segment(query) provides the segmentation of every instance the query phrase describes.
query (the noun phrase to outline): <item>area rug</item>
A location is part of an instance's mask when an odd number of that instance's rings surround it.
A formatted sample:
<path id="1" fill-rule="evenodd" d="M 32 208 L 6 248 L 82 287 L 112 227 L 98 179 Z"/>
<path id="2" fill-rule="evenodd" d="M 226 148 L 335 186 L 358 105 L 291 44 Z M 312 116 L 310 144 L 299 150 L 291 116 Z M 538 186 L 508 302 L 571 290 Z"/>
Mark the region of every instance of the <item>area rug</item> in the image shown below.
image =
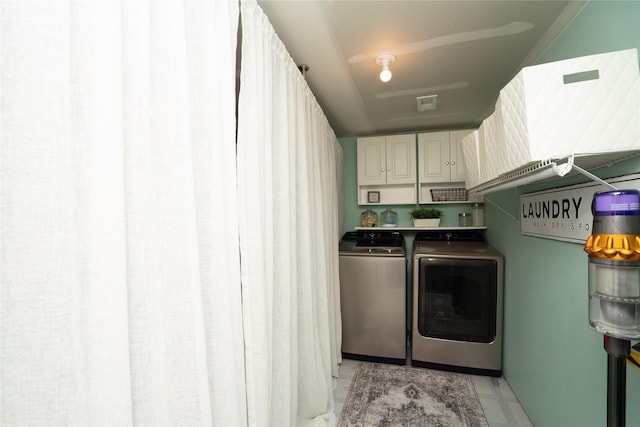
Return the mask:
<path id="1" fill-rule="evenodd" d="M 448 372 L 402 366 L 362 363 L 357 368 L 338 423 L 339 427 L 399 426 L 478 427 L 489 427 L 470 376 Z"/>

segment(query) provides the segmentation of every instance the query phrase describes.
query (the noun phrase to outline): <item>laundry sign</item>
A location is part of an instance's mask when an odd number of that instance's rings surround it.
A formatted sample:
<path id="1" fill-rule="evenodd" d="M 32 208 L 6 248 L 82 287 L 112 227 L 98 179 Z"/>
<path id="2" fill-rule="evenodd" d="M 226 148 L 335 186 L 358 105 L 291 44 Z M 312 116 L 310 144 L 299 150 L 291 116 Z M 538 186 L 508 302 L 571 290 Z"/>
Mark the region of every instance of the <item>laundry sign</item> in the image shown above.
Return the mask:
<path id="1" fill-rule="evenodd" d="M 595 192 L 611 190 L 607 186 L 593 182 L 520 195 L 521 234 L 526 235 L 583 244 L 592 233 L 593 217 L 591 211 L 591 203 Z M 640 190 L 640 173 L 606 180 L 618 189 L 635 189 Z"/>

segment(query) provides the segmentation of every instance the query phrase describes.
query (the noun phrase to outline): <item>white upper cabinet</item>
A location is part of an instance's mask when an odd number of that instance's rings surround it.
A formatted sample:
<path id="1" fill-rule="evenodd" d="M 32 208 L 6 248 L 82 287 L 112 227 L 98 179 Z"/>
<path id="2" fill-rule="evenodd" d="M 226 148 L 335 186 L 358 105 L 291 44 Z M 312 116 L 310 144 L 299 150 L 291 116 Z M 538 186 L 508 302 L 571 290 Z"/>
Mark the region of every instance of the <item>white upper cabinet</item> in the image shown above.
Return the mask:
<path id="1" fill-rule="evenodd" d="M 358 185 L 412 184 L 416 183 L 416 157 L 415 134 L 402 134 L 404 135 L 382 136 L 357 138 Z"/>
<path id="2" fill-rule="evenodd" d="M 454 131 L 431 132 L 418 134 L 418 160 L 419 168 L 418 175 L 420 183 L 430 183 L 461 182 L 465 181 L 466 173 L 460 143 L 461 139 L 472 132 L 472 130 L 458 130 Z"/>
<path id="3" fill-rule="evenodd" d="M 358 138 L 357 143 L 357 159 L 358 185 L 367 185 L 386 184 L 387 179 L 386 166 L 386 139 L 383 135 L 382 137 L 376 137 Z"/>
<path id="4" fill-rule="evenodd" d="M 358 204 L 362 205 L 377 204 L 383 205 L 408 204 L 415 204 L 417 199 L 416 134 L 403 134 L 388 136 L 362 137 L 357 139 L 358 198 Z"/>

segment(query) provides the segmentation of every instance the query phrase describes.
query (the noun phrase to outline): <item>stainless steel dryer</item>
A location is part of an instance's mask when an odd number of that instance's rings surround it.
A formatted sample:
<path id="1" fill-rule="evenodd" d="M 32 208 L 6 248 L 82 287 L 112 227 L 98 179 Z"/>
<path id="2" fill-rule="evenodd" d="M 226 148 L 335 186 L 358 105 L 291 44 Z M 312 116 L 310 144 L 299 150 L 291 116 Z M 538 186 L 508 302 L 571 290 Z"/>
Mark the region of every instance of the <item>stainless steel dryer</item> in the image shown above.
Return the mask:
<path id="1" fill-rule="evenodd" d="M 495 376 L 501 375 L 502 364 L 503 274 L 503 256 L 485 242 L 482 233 L 473 231 L 436 231 L 417 233 L 413 247 L 413 308 L 411 365 L 429 367 Z"/>
<path id="2" fill-rule="evenodd" d="M 380 361 L 405 365 L 407 352 L 406 309 L 406 285 L 407 281 L 405 243 L 401 232 L 372 231 L 347 232 L 341 240 L 339 258 L 341 310 L 342 320 L 342 353 L 345 358 Z"/>

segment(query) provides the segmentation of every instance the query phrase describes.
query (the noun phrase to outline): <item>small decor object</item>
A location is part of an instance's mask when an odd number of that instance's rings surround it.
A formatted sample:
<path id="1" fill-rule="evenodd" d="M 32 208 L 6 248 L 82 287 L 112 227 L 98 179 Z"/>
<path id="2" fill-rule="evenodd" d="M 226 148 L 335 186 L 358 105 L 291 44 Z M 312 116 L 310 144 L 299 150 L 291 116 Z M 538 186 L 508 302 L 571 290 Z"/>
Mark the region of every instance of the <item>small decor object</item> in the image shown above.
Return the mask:
<path id="1" fill-rule="evenodd" d="M 386 365 L 361 362 L 356 371 L 338 422 L 338 427 L 373 426 L 435 426 L 452 427 L 465 426 L 488 427 L 489 425 L 470 377 L 462 374 L 401 366 Z"/>
<path id="2" fill-rule="evenodd" d="M 472 206 L 472 221 L 474 226 L 483 226 L 484 224 L 484 212 L 483 205 L 479 203 L 474 203 Z"/>
<path id="3" fill-rule="evenodd" d="M 375 227 L 378 221 L 378 216 L 376 212 L 371 210 L 372 209 L 367 209 L 361 213 L 360 220 L 361 226 L 364 227 Z"/>
<path id="4" fill-rule="evenodd" d="M 460 227 L 468 227 L 472 225 L 472 222 L 471 213 L 459 213 L 458 218 L 458 222 Z"/>
<path id="5" fill-rule="evenodd" d="M 379 203 L 380 201 L 380 192 L 378 191 L 368 191 L 367 195 L 367 199 L 368 203 Z"/>
<path id="6" fill-rule="evenodd" d="M 411 209 L 410 215 L 412 216 L 415 227 L 435 227 L 439 226 L 440 220 L 441 215 L 442 217 L 442 211 L 432 208 L 418 208 Z"/>
<path id="7" fill-rule="evenodd" d="M 398 217 L 397 213 L 389 208 L 388 208 L 381 214 L 380 218 L 382 227 L 396 227 L 398 222 L 398 220 L 397 222 Z"/>

